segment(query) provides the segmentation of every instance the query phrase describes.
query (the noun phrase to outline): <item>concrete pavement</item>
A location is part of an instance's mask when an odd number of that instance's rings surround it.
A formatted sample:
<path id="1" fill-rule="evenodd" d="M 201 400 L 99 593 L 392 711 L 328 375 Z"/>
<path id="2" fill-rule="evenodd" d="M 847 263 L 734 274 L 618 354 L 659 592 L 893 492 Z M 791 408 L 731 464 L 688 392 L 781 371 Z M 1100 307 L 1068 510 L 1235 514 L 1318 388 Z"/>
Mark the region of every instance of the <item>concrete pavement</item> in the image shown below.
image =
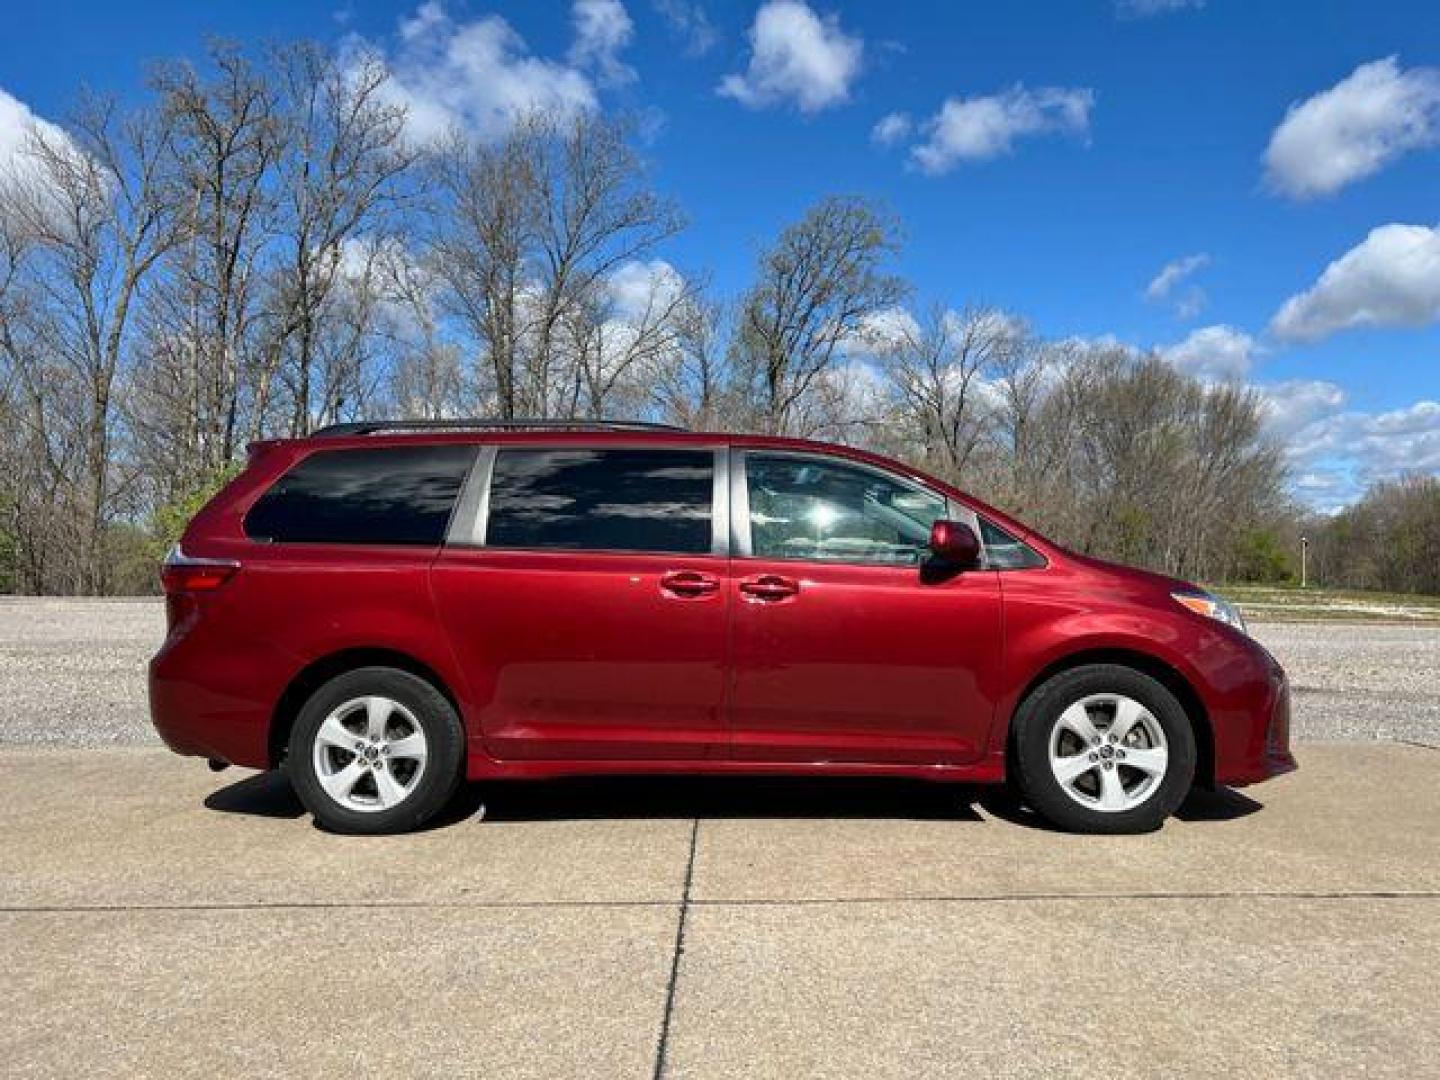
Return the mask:
<path id="1" fill-rule="evenodd" d="M 280 776 L 219 774 L 156 750 L 0 749 L 0 782 L 10 820 L 0 854 L 0 929 L 8 953 L 0 1002 L 0 1059 L 8 1076 L 455 1075 L 570 1077 L 1290 1075 L 1424 1076 L 1440 1058 L 1440 783 L 1440 751 L 1399 744 L 1301 745 L 1302 772 L 1247 791 L 1197 796 L 1157 835 L 1081 838 L 1045 831 L 1003 799 L 972 790 L 881 781 L 585 780 L 470 790 L 439 827 L 409 838 L 340 838 L 315 830 Z"/>

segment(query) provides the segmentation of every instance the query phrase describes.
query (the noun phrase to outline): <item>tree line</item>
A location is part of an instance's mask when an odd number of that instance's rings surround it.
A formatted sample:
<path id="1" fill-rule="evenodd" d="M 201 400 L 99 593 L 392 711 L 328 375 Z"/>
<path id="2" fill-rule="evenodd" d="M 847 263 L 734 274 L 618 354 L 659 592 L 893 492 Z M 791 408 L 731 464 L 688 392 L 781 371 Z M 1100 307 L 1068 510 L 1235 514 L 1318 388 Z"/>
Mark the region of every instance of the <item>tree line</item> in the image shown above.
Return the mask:
<path id="1" fill-rule="evenodd" d="M 1014 512 L 1074 549 L 1210 580 L 1287 575 L 1296 520 L 1281 449 L 1264 438 L 1262 404 L 1250 389 L 1197 382 L 1153 355 L 1038 337 L 1018 315 L 941 298 L 923 305 L 893 268 L 902 247 L 902 224 L 884 208 L 857 196 L 824 196 L 757 251 L 750 283 L 736 296 L 718 296 L 699 267 L 679 272 L 660 256 L 685 223 L 680 207 L 653 186 L 625 117 L 525 115 L 497 140 L 456 131 L 437 143 L 412 140 L 381 61 L 301 43 L 256 50 L 217 43 L 202 61 L 157 65 L 138 105 L 87 94 L 63 128 L 37 124 L 0 182 L 0 587 L 21 592 L 97 594 L 153 589 L 154 560 L 214 488 L 243 464 L 246 443 L 359 417 L 650 418 L 695 427 L 822 437 L 870 447 L 906 459 Z M 1385 532 L 1383 513 L 1354 534 Z"/>

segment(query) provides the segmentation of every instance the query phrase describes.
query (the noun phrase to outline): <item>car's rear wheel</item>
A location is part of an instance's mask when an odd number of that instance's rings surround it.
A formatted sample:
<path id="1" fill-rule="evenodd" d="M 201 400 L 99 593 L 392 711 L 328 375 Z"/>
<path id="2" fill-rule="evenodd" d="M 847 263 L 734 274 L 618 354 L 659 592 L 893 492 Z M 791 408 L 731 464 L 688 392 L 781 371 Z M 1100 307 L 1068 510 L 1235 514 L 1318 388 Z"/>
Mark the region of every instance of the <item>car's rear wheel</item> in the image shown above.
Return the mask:
<path id="1" fill-rule="evenodd" d="M 1183 707 L 1164 685 L 1140 671 L 1117 665 L 1089 665 L 1061 673 L 1033 691 L 1018 711 L 1012 731 L 1020 791 L 1033 808 L 1052 823 L 1071 831 L 1097 833 L 1130 833 L 1154 830 L 1178 807 L 1192 784 L 1196 758 L 1194 732 Z"/>
<path id="2" fill-rule="evenodd" d="M 373 666 L 341 674 L 320 688 L 303 706 L 292 729 L 287 764 L 297 794 L 321 825 L 335 832 L 373 834 L 397 833 L 417 828 L 445 805 L 459 783 L 464 747 L 463 729 L 452 705 L 430 683 L 408 672 Z"/>

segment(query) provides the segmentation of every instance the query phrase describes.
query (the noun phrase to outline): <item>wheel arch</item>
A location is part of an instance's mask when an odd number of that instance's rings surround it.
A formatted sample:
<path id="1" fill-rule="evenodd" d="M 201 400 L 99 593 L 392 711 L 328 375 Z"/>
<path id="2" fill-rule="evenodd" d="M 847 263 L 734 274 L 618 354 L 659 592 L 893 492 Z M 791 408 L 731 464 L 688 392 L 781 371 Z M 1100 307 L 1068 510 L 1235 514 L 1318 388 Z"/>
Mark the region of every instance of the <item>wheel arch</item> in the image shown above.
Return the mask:
<path id="1" fill-rule="evenodd" d="M 1190 721 L 1196 742 L 1196 761 L 1195 784 L 1206 787 L 1215 787 L 1215 746 L 1213 728 L 1202 699 L 1185 675 L 1163 659 L 1136 649 L 1105 647 L 1088 649 L 1068 654 L 1053 661 L 1034 676 L 1018 696 L 1008 719 L 1005 748 L 1007 775 L 1013 775 L 1014 719 L 1030 696 L 1043 684 L 1059 674 L 1084 666 L 1107 664 L 1128 667 L 1155 679 L 1176 697 Z"/>
<path id="2" fill-rule="evenodd" d="M 295 720 L 306 702 L 319 688 L 332 679 L 349 671 L 367 667 L 386 667 L 407 672 L 427 682 L 448 701 L 462 721 L 464 716 L 456 696 L 437 672 L 427 664 L 402 651 L 380 647 L 355 647 L 333 652 L 313 661 L 296 673 L 280 696 L 272 712 L 267 739 L 267 749 L 270 767 L 278 767 L 284 759 Z"/>

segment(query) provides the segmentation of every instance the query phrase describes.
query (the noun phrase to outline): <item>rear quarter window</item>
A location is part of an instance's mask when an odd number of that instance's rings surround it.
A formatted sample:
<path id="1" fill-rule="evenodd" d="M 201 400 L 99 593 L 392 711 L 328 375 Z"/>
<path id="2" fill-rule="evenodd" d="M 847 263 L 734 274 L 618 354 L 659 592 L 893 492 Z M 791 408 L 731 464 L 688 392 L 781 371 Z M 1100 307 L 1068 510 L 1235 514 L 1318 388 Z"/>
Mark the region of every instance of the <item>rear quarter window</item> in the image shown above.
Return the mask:
<path id="1" fill-rule="evenodd" d="M 245 517 L 245 532 L 253 539 L 271 542 L 438 546 L 443 540 L 450 515 L 478 448 L 464 445 L 317 450 L 295 465 L 262 496 Z"/>

